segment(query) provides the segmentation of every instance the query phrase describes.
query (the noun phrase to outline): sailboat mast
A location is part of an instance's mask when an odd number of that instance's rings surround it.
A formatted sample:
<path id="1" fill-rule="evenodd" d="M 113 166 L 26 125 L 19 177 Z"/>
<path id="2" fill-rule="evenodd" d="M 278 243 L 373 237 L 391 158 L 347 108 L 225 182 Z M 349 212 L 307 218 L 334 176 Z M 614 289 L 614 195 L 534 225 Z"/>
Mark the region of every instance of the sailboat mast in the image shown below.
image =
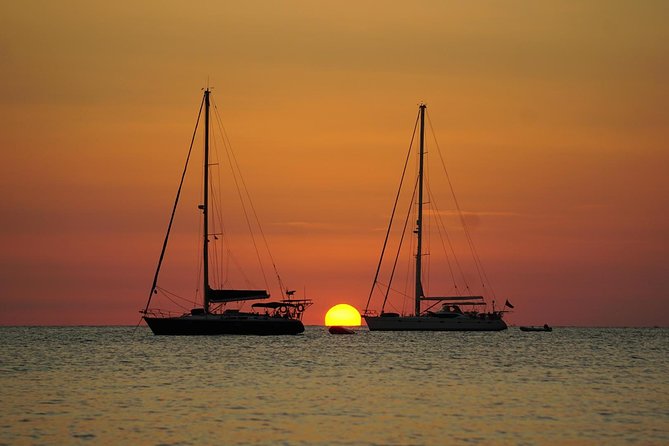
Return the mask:
<path id="1" fill-rule="evenodd" d="M 424 122 L 426 105 L 422 102 L 419 107 L 420 111 L 420 138 L 419 153 L 418 194 L 418 204 L 417 227 L 416 229 L 417 241 L 416 266 L 415 271 L 416 275 L 415 284 L 415 315 L 420 316 L 420 300 L 424 293 L 422 286 L 422 230 L 423 208 L 423 189 L 424 167 Z"/>
<path id="2" fill-rule="evenodd" d="M 209 174 L 209 130 L 210 90 L 207 88 L 204 93 L 205 107 L 205 124 L 204 147 L 204 158 L 203 197 L 204 203 L 202 207 L 203 211 L 203 261 L 204 301 L 204 309 L 206 313 L 209 313 L 209 254 L 208 248 L 209 242 L 208 216 Z"/>

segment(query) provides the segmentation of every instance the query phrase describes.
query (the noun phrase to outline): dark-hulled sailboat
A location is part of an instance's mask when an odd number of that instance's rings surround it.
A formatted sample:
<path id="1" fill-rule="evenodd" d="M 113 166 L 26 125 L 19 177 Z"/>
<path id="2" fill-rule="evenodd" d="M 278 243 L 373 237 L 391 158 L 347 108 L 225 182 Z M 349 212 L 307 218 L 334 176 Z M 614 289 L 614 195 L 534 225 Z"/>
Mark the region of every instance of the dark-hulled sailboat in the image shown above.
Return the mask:
<path id="1" fill-rule="evenodd" d="M 412 197 L 415 201 L 416 225 L 413 231 L 415 235 L 415 254 L 413 292 L 413 314 L 403 314 L 393 311 L 385 311 L 388 301 L 397 262 L 397 256 L 388 282 L 385 286 L 385 294 L 380 312 L 372 310 L 370 306 L 374 290 L 380 285 L 379 276 L 400 193 L 404 179 L 403 173 L 391 219 L 374 280 L 363 315 L 370 331 L 497 331 L 506 329 L 507 325 L 502 318 L 504 311 L 496 311 L 493 305 L 492 311 L 485 311 L 486 303 L 484 297 L 479 295 L 461 295 L 438 297 L 426 296 L 423 286 L 423 257 L 427 254 L 423 246 L 423 233 L 424 229 L 423 208 L 426 202 L 424 195 L 425 174 L 424 170 L 425 146 L 424 142 L 426 105 L 421 102 L 417 119 L 420 123 L 418 173 Z M 414 207 L 410 206 L 404 225 L 406 229 L 410 214 Z M 430 311 L 437 305 L 442 305 L 437 311 Z M 409 158 L 408 154 L 404 169 L 405 173 Z M 424 302 L 428 308 L 423 308 Z"/>
<path id="2" fill-rule="evenodd" d="M 203 305 L 192 309 L 186 313 L 178 315 L 151 308 L 151 298 L 157 291 L 158 279 L 184 180 L 191 150 L 186 163 L 165 238 L 146 307 L 141 311 L 143 318 L 155 335 L 292 335 L 302 333 L 305 329 L 301 319 L 306 308 L 313 303 L 310 299 L 293 299 L 293 291 L 286 291 L 285 298 L 278 301 L 254 303 L 250 312 L 244 312 L 238 309 L 225 309 L 228 303 L 267 299 L 271 296 L 266 289 L 214 289 L 210 283 L 210 237 L 216 237 L 209 230 L 210 182 L 210 160 L 209 150 L 210 128 L 210 88 L 204 90 L 203 102 L 204 110 L 204 138 L 203 203 L 197 207 L 202 211 L 203 229 L 202 251 Z"/>

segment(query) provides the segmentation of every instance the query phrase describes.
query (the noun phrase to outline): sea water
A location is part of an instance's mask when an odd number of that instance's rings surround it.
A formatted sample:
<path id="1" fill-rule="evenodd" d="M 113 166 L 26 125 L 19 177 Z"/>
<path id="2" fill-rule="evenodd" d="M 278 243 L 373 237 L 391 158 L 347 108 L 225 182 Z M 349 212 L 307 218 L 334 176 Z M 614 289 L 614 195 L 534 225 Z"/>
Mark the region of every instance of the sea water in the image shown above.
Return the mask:
<path id="1" fill-rule="evenodd" d="M 276 337 L 233 336 L 213 337 L 155 337 L 148 329 L 127 327 L 1 327 L 0 332 L 0 444 L 267 445 L 404 445 L 501 444 L 518 445 L 669 444 L 669 329 L 615 329 L 557 328 L 551 333 L 524 333 L 515 328 L 496 333 L 370 332 L 360 327 L 355 335 L 330 335 L 324 327 L 308 327 L 303 335 Z"/>

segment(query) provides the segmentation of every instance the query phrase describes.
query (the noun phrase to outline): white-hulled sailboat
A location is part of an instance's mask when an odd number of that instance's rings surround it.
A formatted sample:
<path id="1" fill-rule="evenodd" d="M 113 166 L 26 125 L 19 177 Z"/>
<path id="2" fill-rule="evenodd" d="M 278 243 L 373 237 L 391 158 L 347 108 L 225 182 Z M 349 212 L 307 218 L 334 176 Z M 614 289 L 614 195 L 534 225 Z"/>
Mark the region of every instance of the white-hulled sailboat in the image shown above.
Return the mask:
<path id="1" fill-rule="evenodd" d="M 270 295 L 266 289 L 215 289 L 210 284 L 210 238 L 217 236 L 209 231 L 210 197 L 210 160 L 209 149 L 210 127 L 210 88 L 204 91 L 203 101 L 200 110 L 204 107 L 204 151 L 203 182 L 203 203 L 197 207 L 202 211 L 203 228 L 202 251 L 203 298 L 202 307 L 198 306 L 183 314 L 176 315 L 150 307 L 152 296 L 158 292 L 158 279 L 184 180 L 191 153 L 190 149 L 179 187 L 151 289 L 145 308 L 141 312 L 146 322 L 155 335 L 222 335 L 226 334 L 247 335 L 283 335 L 298 334 L 304 332 L 304 326 L 301 320 L 303 312 L 313 302 L 308 299 L 293 299 L 293 291 L 286 291 L 285 298 L 278 301 L 252 304 L 250 312 L 244 312 L 239 309 L 228 309 L 224 307 L 229 303 L 268 299 Z"/>
<path id="2" fill-rule="evenodd" d="M 384 292 L 383 302 L 379 311 L 372 310 L 370 306 L 374 292 L 380 286 L 379 277 L 401 190 L 404 177 L 403 173 L 379 262 L 363 316 L 370 331 L 498 331 L 507 329 L 507 325 L 503 319 L 503 311 L 496 311 L 493 304 L 491 311 L 486 311 L 487 306 L 484 297 L 480 295 L 460 295 L 435 297 L 426 295 L 423 286 L 423 258 L 425 254 L 423 246 L 423 208 L 425 204 L 424 196 L 425 120 L 426 104 L 420 103 L 418 118 L 420 125 L 418 171 L 412 202 L 417 197 L 415 213 L 417 214 L 416 226 L 414 230 L 416 245 L 414 270 L 413 305 L 412 312 L 407 314 L 386 310 L 397 263 L 397 256 Z M 405 228 L 412 210 L 411 205 L 405 223 Z M 408 154 L 404 169 L 405 173 L 409 158 Z M 441 306 L 435 311 L 431 310 L 437 305 Z M 505 306 L 513 307 L 507 300 Z M 423 310 L 423 303 L 427 307 Z M 398 253 L 401 248 L 401 241 Z"/>

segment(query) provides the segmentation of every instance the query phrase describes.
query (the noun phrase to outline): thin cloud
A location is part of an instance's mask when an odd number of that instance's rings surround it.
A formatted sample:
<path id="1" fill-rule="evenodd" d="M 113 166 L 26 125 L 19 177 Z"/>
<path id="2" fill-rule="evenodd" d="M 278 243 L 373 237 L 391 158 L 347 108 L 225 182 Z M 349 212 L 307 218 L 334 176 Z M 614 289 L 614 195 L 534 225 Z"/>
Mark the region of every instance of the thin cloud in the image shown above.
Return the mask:
<path id="1" fill-rule="evenodd" d="M 335 231 L 340 232 L 353 227 L 348 226 L 343 226 L 339 224 L 320 222 L 292 221 L 288 222 L 277 222 L 271 223 L 272 226 L 281 228 L 281 227 L 285 228 L 294 229 L 316 231 L 323 231 L 321 232 Z"/>
<path id="2" fill-rule="evenodd" d="M 476 217 L 485 216 L 513 217 L 521 216 L 522 214 L 516 212 L 504 211 L 463 211 L 459 212 L 455 210 L 437 211 L 428 209 L 424 212 L 432 215 L 453 216 L 457 216 L 461 214 L 465 216 L 478 216 Z"/>

